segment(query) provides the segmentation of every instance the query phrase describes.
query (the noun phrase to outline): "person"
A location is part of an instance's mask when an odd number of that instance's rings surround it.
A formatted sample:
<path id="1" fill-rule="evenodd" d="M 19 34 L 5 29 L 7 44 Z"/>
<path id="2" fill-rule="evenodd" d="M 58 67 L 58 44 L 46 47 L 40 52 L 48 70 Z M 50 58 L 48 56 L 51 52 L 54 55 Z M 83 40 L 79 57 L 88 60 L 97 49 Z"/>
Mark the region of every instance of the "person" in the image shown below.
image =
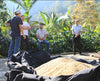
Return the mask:
<path id="1" fill-rule="evenodd" d="M 21 12 L 19 11 L 15 11 L 15 16 L 4 23 L 8 26 L 11 27 L 11 35 L 10 33 L 11 39 L 10 46 L 8 52 L 8 60 L 11 59 L 13 49 L 14 47 L 14 53 L 15 55 L 18 51 L 19 50 L 21 37 L 20 36 L 20 31 L 21 31 L 24 39 L 26 39 L 26 37 L 23 32 L 23 28 L 22 25 L 23 23 L 20 17 L 21 16 Z"/>
<path id="2" fill-rule="evenodd" d="M 38 39 L 39 51 L 41 52 L 42 51 L 41 46 L 41 44 L 46 44 L 47 46 L 46 52 L 48 55 L 49 51 L 49 47 L 50 43 L 46 40 L 47 34 L 47 32 L 43 27 L 44 24 L 42 23 L 40 23 L 40 28 L 37 30 L 36 35 Z"/>
<path id="3" fill-rule="evenodd" d="M 21 17 L 23 24 L 22 26 L 27 29 L 23 29 L 23 32 L 26 37 L 26 38 L 25 40 L 23 36 L 21 32 L 21 43 L 20 50 L 23 50 L 24 44 L 25 43 L 27 47 L 27 50 L 29 50 L 29 46 L 28 35 L 28 30 L 32 29 L 31 28 L 29 24 L 29 23 L 24 21 L 25 17 L 23 14 Z"/>
<path id="4" fill-rule="evenodd" d="M 79 52 L 80 55 L 81 53 L 81 37 L 80 36 L 82 29 L 81 25 L 79 25 L 79 20 L 76 20 L 75 22 L 75 26 L 74 24 L 71 29 L 73 34 L 73 46 L 74 56 L 76 53 L 76 48 L 78 48 Z"/>

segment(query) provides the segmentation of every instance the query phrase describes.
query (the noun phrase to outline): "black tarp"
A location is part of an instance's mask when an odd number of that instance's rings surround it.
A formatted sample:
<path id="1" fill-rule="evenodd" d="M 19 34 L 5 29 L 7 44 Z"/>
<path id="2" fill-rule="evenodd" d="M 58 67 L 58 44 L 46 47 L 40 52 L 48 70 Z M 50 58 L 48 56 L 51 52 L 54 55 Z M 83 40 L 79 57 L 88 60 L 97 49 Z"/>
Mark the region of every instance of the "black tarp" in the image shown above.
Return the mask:
<path id="1" fill-rule="evenodd" d="M 31 66 L 35 68 L 41 65 L 42 64 L 47 62 L 51 60 L 50 55 L 49 55 L 45 52 L 38 53 L 40 52 L 34 53 L 30 53 L 32 52 L 28 53 L 27 51 L 21 51 L 16 54 L 13 54 L 11 60 L 13 62 L 18 62 L 23 65 L 27 66 Z"/>
<path id="2" fill-rule="evenodd" d="M 45 61 L 43 56 L 41 60 L 39 60 L 41 57 L 40 58 L 41 54 L 34 55 L 35 53 L 32 54 L 32 53 L 29 54 L 28 52 L 24 51 L 22 52 L 15 54 L 17 55 L 12 56 L 11 62 L 10 60 L 8 63 L 9 71 L 6 73 L 7 81 L 100 81 L 100 65 L 98 65 L 93 68 L 85 69 L 76 73 L 77 74 L 69 75 L 70 76 L 63 75 L 56 77 L 42 76 L 38 75 L 34 69 L 34 66 L 36 66 L 35 64 L 37 64 L 38 67 L 38 64 L 39 63 L 41 64 L 39 64 L 40 66 L 43 62 L 44 63 L 50 60 L 50 56 L 44 54 L 45 53 L 41 53 L 45 55 L 46 60 Z M 42 62 L 38 62 L 36 60 L 41 61 Z M 31 62 L 30 60 L 31 58 Z M 36 59 L 34 60 L 32 59 Z M 34 63 L 35 61 L 36 63 Z M 47 59 L 46 57 L 47 56 Z"/>

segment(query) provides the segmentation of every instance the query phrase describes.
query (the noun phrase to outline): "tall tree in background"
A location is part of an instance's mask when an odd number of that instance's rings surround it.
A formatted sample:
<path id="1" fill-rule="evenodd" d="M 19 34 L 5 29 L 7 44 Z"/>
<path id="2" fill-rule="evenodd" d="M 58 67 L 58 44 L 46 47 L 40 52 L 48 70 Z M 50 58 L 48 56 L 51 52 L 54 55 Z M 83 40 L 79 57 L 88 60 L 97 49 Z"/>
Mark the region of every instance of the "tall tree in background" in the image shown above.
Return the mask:
<path id="1" fill-rule="evenodd" d="M 98 12 L 96 10 L 96 5 L 95 0 L 87 0 L 89 1 L 81 0 L 75 0 L 79 3 L 75 4 L 75 8 L 74 8 L 72 16 L 71 15 L 72 21 L 75 21 L 76 19 L 80 19 L 82 25 L 84 22 L 87 22 L 89 26 L 91 26 L 93 30 L 94 30 L 96 26 L 98 23 Z"/>
<path id="2" fill-rule="evenodd" d="M 7 12 L 6 4 L 5 4 L 4 0 L 0 0 L 0 27 L 3 26 L 4 26 L 4 22 L 6 21 L 8 13 Z"/>
<path id="3" fill-rule="evenodd" d="M 25 10 L 25 14 L 24 14 L 27 19 L 27 22 L 29 22 L 29 21 L 32 17 L 33 16 L 29 16 L 29 12 L 30 10 L 37 0 L 9 0 L 11 1 L 18 4 L 20 6 Z"/>

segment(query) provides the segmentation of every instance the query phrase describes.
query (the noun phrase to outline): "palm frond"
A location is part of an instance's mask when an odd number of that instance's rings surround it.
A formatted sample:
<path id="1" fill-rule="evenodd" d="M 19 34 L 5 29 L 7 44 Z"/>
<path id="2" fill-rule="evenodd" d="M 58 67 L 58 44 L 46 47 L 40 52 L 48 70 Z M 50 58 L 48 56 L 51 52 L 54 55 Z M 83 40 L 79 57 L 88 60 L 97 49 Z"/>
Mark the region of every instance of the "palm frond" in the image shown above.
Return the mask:
<path id="1" fill-rule="evenodd" d="M 29 11 L 32 7 L 34 3 L 35 4 L 37 0 L 33 0 L 30 6 Z"/>

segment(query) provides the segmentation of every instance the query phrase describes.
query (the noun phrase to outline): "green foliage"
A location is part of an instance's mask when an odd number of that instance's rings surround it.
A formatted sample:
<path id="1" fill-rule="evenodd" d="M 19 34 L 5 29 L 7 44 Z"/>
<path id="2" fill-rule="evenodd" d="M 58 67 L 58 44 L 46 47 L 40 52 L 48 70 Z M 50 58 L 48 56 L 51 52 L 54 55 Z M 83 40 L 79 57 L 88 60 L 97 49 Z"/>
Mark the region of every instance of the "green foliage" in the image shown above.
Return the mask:
<path id="1" fill-rule="evenodd" d="M 9 39 L 5 37 L 4 38 L 1 32 L 1 28 L 0 30 L 0 55 L 5 56 L 7 56 L 9 47 L 10 39 Z"/>
<path id="2" fill-rule="evenodd" d="M 4 23 L 7 19 L 8 14 L 7 11 L 6 5 L 4 1 L 5 0 L 1 0 L 0 3 L 0 27 L 5 25 L 4 24 Z"/>
<path id="3" fill-rule="evenodd" d="M 98 25 L 96 27 L 95 32 L 99 34 L 100 34 L 100 13 L 99 15 L 98 19 L 99 17 Z"/>
<path id="4" fill-rule="evenodd" d="M 47 25 L 51 24 L 49 23 L 56 24 L 58 21 L 57 22 L 58 18 L 55 13 L 52 12 L 48 15 L 47 13 L 43 12 L 40 11 L 40 14 L 43 20 L 46 25 Z"/>
<path id="5" fill-rule="evenodd" d="M 82 50 L 84 51 L 91 52 L 96 51 L 96 52 L 100 50 L 100 35 L 94 32 L 91 32 L 87 33 L 82 33 Z"/>
<path id="6" fill-rule="evenodd" d="M 73 51 L 72 46 L 73 48 L 72 43 L 73 36 L 71 31 L 67 25 L 63 26 L 58 29 L 56 29 L 58 26 L 52 24 L 48 24 L 50 25 L 45 26 L 45 28 L 48 32 L 47 38 L 46 41 L 47 39 L 50 43 L 50 54 L 53 54 L 65 52 L 71 52 Z M 91 31 L 86 31 L 84 29 L 81 35 L 82 51 L 83 52 L 98 52 L 100 49 L 100 35 L 95 32 Z M 30 31 L 29 38 L 30 44 L 30 48 L 31 46 L 32 51 L 36 51 L 34 52 L 38 51 L 38 47 L 37 43 L 36 32 L 37 29 L 32 29 L 34 30 Z"/>
<path id="7" fill-rule="evenodd" d="M 50 44 L 51 48 L 50 46 L 50 52 L 54 54 L 54 53 L 58 53 L 72 51 L 72 37 L 73 37 L 72 33 L 70 29 L 71 29 L 72 24 L 69 19 L 68 17 L 64 18 L 65 17 L 60 18 L 59 19 L 56 15 L 53 15 L 54 13 L 52 15 L 48 16 L 49 18 L 48 17 L 49 21 L 48 19 L 49 23 L 47 24 L 46 24 L 45 28 L 48 32 L 47 40 L 51 43 Z M 96 52 L 100 50 L 100 35 L 99 35 L 90 28 L 92 27 L 88 25 L 86 21 L 83 25 L 83 31 L 81 35 L 82 41 L 82 51 L 87 52 L 85 51 L 89 52 L 93 52 L 96 51 Z M 41 12 L 40 14 L 42 17 L 44 21 L 44 22 L 48 20 L 45 18 L 45 14 L 48 15 L 45 13 L 44 15 L 44 12 Z M 55 20 L 55 21 L 53 20 L 57 18 L 58 19 L 60 20 L 59 21 Z M 69 14 L 66 15 L 68 16 Z"/>
<path id="8" fill-rule="evenodd" d="M 100 25 L 97 25 L 95 31 L 96 33 L 100 34 Z"/>
<path id="9" fill-rule="evenodd" d="M 95 3 L 95 0 L 75 0 L 79 3 L 75 4 L 73 12 L 71 16 L 72 22 L 73 22 L 77 19 L 78 19 L 82 22 L 80 22 L 81 26 L 84 22 L 88 22 L 88 25 L 92 27 L 91 29 L 94 30 L 98 23 L 98 17 L 100 12 L 98 12 L 97 5 L 97 3 Z M 99 2 L 98 1 L 98 3 L 99 3 Z"/>
<path id="10" fill-rule="evenodd" d="M 50 19 L 48 15 L 44 12 L 40 12 L 42 11 L 39 12 L 42 18 L 46 25 L 50 24 L 49 23 L 49 19 Z"/>
<path id="11" fill-rule="evenodd" d="M 40 10 L 40 14 L 43 20 L 46 25 L 44 28 L 46 29 L 48 33 L 47 38 L 47 39 L 50 43 L 50 53 L 53 54 L 57 53 L 66 52 L 72 51 L 72 40 L 73 36 L 71 31 L 72 23 L 70 17 L 70 12 L 71 8 L 70 6 L 67 12 L 64 16 L 59 17 L 58 18 L 54 12 L 51 12 L 49 15 L 45 12 L 41 12 Z M 99 32 L 100 25 L 97 25 L 95 31 L 92 30 L 91 26 L 88 25 L 88 21 L 87 23 L 86 20 L 82 27 L 83 31 L 81 35 L 82 41 L 81 40 L 82 44 L 82 51 L 85 52 L 95 52 L 100 51 L 100 30 Z M 0 54 L 3 56 L 7 56 L 8 48 L 9 50 L 10 39 L 8 35 L 9 29 L 10 28 L 5 28 L 4 23 L 5 22 L 7 17 L 8 17 L 8 15 L 6 11 L 5 3 L 3 3 L 3 1 L 4 0 L 0 0 L 2 1 L 2 3 L 0 3 L 0 31 L 1 29 L 0 34 Z M 28 19 L 29 20 L 30 20 L 32 16 L 29 17 L 29 11 L 34 3 L 37 1 L 35 0 L 10 0 L 15 2 L 17 3 L 21 6 L 22 6 L 25 11 L 25 15 Z M 36 30 L 38 29 L 34 29 L 32 28 L 29 32 L 29 41 L 30 49 L 35 52 L 39 51 L 38 50 L 38 47 L 36 35 Z M 31 26 L 36 25 L 40 23 L 39 21 L 32 21 L 30 22 Z M 78 0 L 76 1 L 80 1 L 82 0 Z M 32 1 L 34 2 L 31 2 Z M 2 11 L 3 10 L 5 11 Z M 26 47 L 25 48 L 26 50 Z"/>
<path id="12" fill-rule="evenodd" d="M 48 15 L 46 14 L 48 13 L 40 12 L 40 14 L 44 22 L 48 22 L 45 27 L 45 28 L 48 32 L 47 40 L 49 41 L 51 45 L 50 52 L 53 53 L 60 53 L 64 51 L 72 51 L 71 46 L 73 46 L 69 43 L 73 42 L 70 40 L 73 39 L 69 37 L 73 34 L 70 33 L 72 32 L 68 30 L 70 30 L 70 25 L 69 27 L 70 23 L 67 19 L 69 18 L 64 19 L 66 18 L 58 18 L 55 14 L 54 12 L 53 14 L 53 12 Z M 68 16 L 69 15 L 70 7 L 69 10 L 66 15 Z M 67 47 L 68 44 L 69 47 Z"/>

